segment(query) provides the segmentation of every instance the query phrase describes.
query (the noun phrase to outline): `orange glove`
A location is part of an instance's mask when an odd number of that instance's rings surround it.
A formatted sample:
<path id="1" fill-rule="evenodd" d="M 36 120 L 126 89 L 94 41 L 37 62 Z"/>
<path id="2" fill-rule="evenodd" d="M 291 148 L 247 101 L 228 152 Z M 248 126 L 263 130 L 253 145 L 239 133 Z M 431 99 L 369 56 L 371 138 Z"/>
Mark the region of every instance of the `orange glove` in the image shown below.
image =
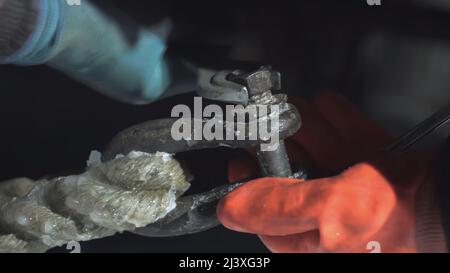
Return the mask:
<path id="1" fill-rule="evenodd" d="M 295 164 L 307 165 L 309 171 L 316 175 L 330 175 L 357 162 L 361 162 L 333 177 L 306 181 L 284 178 L 264 178 L 253 181 L 237 189 L 222 200 L 218 207 L 218 216 L 223 225 L 235 231 L 258 234 L 267 247 L 274 252 L 368 252 L 374 251 L 390 252 L 446 251 L 446 245 L 433 188 L 433 152 L 400 154 L 381 154 L 377 153 L 385 145 L 391 141 L 391 137 L 384 131 L 357 111 L 355 107 L 334 93 L 319 94 L 310 104 L 296 98 L 295 103 L 302 115 L 304 126 L 287 144 L 290 157 Z M 231 181 L 243 179 L 255 173 L 256 167 L 255 160 L 249 156 L 230 163 L 229 176 Z"/>

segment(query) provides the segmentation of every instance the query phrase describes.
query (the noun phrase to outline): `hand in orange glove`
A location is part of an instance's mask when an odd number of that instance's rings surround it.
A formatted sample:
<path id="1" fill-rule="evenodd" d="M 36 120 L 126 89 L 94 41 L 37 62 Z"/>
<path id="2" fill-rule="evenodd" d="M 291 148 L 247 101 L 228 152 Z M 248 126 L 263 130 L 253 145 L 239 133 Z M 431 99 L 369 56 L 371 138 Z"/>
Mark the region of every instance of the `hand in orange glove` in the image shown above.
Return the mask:
<path id="1" fill-rule="evenodd" d="M 432 164 L 434 153 L 379 154 L 380 149 L 391 141 L 391 137 L 380 128 L 355 110 L 354 106 L 335 94 L 327 93 L 318 95 L 311 104 L 297 99 L 295 103 L 302 115 L 304 125 L 297 134 L 286 143 L 293 163 L 308 164 L 308 169 L 318 175 L 328 175 L 349 166 L 354 165 L 335 177 L 304 181 L 285 178 L 263 178 L 250 182 L 231 193 L 220 202 L 218 209 L 219 220 L 227 227 L 237 231 L 258 234 L 267 247 L 274 252 L 369 252 L 373 249 L 386 252 L 446 251 L 445 240 L 440 222 L 439 210 L 434 197 Z M 256 171 L 255 159 L 244 157 L 231 163 L 229 171 L 230 180 L 234 181 L 248 177 Z"/>

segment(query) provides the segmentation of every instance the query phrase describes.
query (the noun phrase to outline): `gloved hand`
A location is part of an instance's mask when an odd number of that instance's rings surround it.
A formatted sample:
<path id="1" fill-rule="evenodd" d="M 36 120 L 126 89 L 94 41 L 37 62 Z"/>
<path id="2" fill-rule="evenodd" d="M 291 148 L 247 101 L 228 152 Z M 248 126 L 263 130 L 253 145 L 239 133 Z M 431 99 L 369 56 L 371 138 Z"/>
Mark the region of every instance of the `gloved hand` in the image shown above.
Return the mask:
<path id="1" fill-rule="evenodd" d="M 258 234 L 266 246 L 273 252 L 366 252 L 375 251 L 390 252 L 446 251 L 445 241 L 440 220 L 439 211 L 433 189 L 433 152 L 412 152 L 405 154 L 393 154 L 379 153 L 380 149 L 390 141 L 391 137 L 373 122 L 363 116 L 349 103 L 342 98 L 332 93 L 319 94 L 310 104 L 297 98 L 294 102 L 303 116 L 303 126 L 295 136 L 287 141 L 288 152 L 294 164 L 304 164 L 313 175 L 326 178 L 305 181 L 285 178 L 263 178 L 250 182 L 231 193 L 221 201 L 217 209 L 219 220 L 227 227 L 236 231 Z M 234 181 L 251 176 L 256 170 L 255 160 L 247 156 L 230 163 L 229 178 Z M 352 166 L 336 176 L 325 177 L 337 173 L 348 166 Z"/>

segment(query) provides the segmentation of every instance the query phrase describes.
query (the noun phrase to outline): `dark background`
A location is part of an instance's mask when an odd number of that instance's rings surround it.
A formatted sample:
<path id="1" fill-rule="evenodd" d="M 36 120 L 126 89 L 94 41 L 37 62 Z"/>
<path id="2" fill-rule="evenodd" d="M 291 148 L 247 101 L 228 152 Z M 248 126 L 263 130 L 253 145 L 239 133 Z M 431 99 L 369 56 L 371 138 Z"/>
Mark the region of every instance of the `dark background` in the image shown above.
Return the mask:
<path id="1" fill-rule="evenodd" d="M 439 1 L 416 1 L 382 0 L 382 6 L 368 6 L 365 0 L 225 1 L 94 1 L 101 6 L 108 2 L 144 25 L 151 25 L 168 16 L 175 22 L 175 30 L 169 50 L 199 63 L 219 68 L 232 64 L 239 68 L 268 63 L 283 73 L 284 92 L 308 97 L 321 90 L 332 90 L 341 93 L 395 134 L 402 132 L 450 100 L 449 88 L 450 38 L 450 9 Z M 130 106 L 104 97 L 58 72 L 44 66 L 30 67 L 0 66 L 0 180 L 23 176 L 37 179 L 47 175 L 67 174 L 81 171 L 91 150 L 101 150 L 116 133 L 132 125 L 151 119 L 170 116 L 171 105 L 192 103 L 192 93 L 144 106 Z M 267 251 L 255 236 L 236 233 L 219 228 L 200 234 L 174 238 L 146 238 L 128 233 L 96 241 L 82 243 L 82 252 L 260 252 Z M 196 152 L 180 156 L 190 165 L 197 180 L 195 187 L 200 191 L 226 182 L 226 160 L 233 152 L 222 150 Z M 63 248 L 54 251 L 67 252 Z"/>

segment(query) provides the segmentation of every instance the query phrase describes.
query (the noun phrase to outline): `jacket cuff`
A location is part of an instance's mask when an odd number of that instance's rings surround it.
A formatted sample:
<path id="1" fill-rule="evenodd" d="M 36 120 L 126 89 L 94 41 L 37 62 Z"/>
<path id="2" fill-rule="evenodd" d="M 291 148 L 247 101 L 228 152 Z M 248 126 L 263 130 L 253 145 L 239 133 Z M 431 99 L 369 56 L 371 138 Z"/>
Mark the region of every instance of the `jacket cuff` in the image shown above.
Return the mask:
<path id="1" fill-rule="evenodd" d="M 418 252 L 423 253 L 443 253 L 448 251 L 445 233 L 444 231 L 438 193 L 434 177 L 429 176 L 419 190 L 417 194 L 416 205 L 416 239 Z"/>
<path id="2" fill-rule="evenodd" d="M 442 225 L 446 239 L 447 246 L 450 246 L 450 137 L 448 137 L 446 143 L 441 151 L 438 161 L 436 164 L 437 170 L 436 174 L 437 178 L 436 189 L 436 199 L 440 209 L 442 217 L 441 218 Z"/>
<path id="3" fill-rule="evenodd" d="M 37 21 L 38 13 L 38 8 L 35 0 L 0 0 L 0 58 L 8 56 L 19 50 L 25 43 L 34 29 Z"/>

